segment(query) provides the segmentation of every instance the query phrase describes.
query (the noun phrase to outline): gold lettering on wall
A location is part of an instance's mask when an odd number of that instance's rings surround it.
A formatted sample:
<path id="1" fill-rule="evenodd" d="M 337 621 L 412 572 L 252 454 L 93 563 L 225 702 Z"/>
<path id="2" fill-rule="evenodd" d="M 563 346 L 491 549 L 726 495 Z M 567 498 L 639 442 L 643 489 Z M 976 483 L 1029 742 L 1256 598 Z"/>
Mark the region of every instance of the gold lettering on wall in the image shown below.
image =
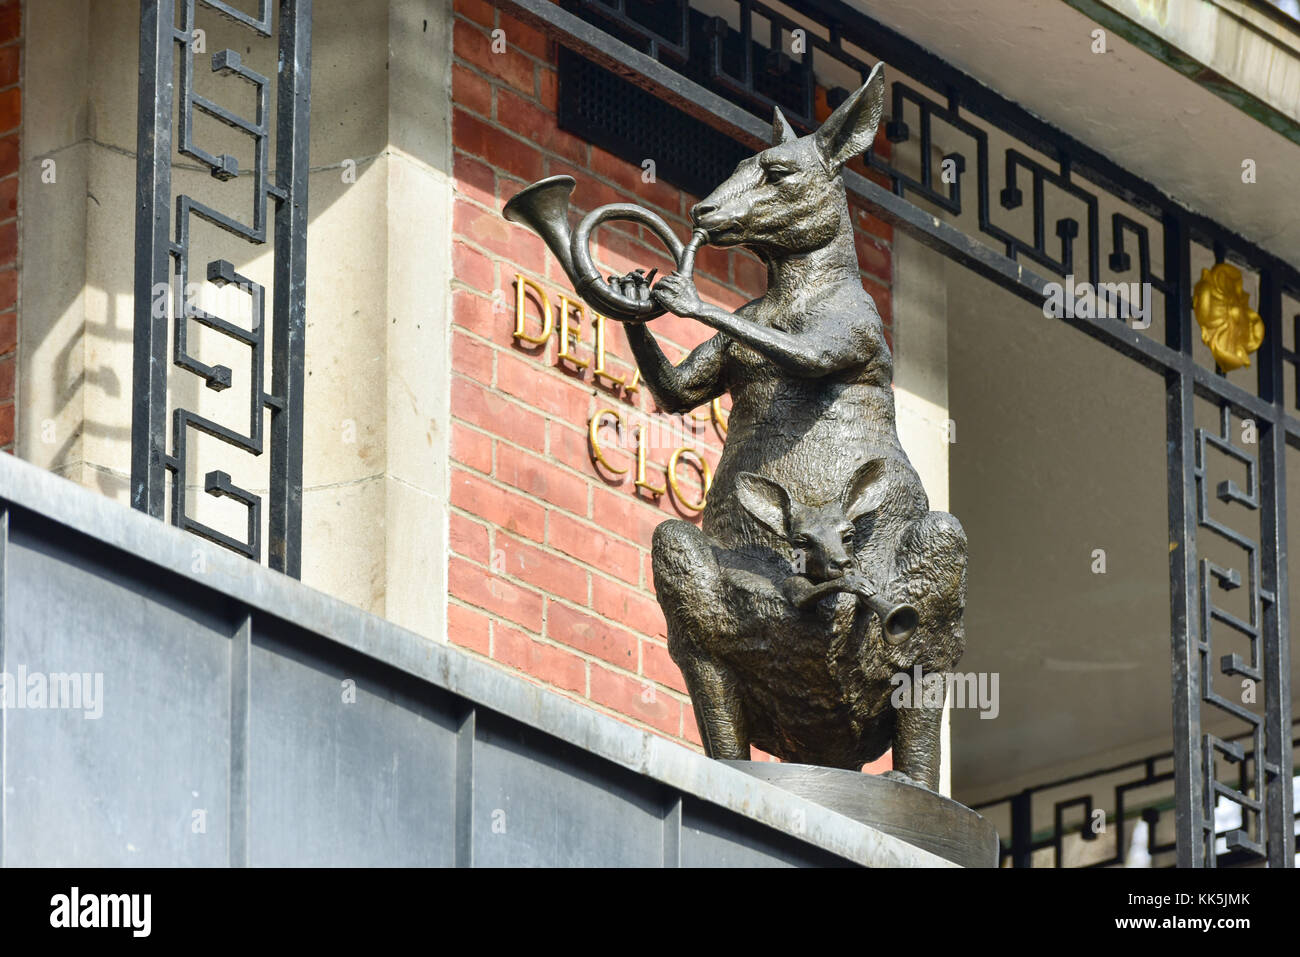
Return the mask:
<path id="1" fill-rule="evenodd" d="M 725 440 L 728 428 L 728 418 L 724 413 L 720 398 L 714 398 L 710 404 L 710 416 L 715 425 Z"/>
<path id="2" fill-rule="evenodd" d="M 637 468 L 635 486 L 648 491 L 655 495 L 662 495 L 667 491 L 666 487 L 658 487 L 648 482 L 646 474 L 647 470 L 647 437 L 645 425 L 638 425 L 637 430 Z"/>
<path id="3" fill-rule="evenodd" d="M 634 394 L 640 389 L 641 375 L 634 363 L 630 381 L 609 369 L 608 318 L 586 307 L 585 303 L 566 292 L 558 292 L 558 323 L 547 292 L 539 283 L 516 272 L 513 285 L 516 297 L 514 339 L 532 346 L 546 344 L 553 334 L 559 335 L 556 361 L 567 360 L 577 372 L 590 367 L 594 381 L 622 391 L 624 400 L 635 407 Z M 668 420 L 655 415 L 633 427 L 614 406 L 598 408 L 586 424 L 592 462 L 612 476 L 622 476 L 632 471 L 630 464 L 621 467 L 610 460 L 613 449 L 632 454 L 630 440 L 635 440 L 635 488 L 659 496 L 671 491 L 674 501 L 686 511 L 697 513 L 704 509 L 713 478 L 710 464 L 696 448 L 684 444 L 673 450 L 665 469 L 666 485 L 653 485 L 648 476 L 651 442 L 657 450 L 677 441 L 668 437 Z M 728 421 L 719 399 L 712 400 L 706 413 L 702 408 L 689 415 L 696 424 L 712 421 L 721 436 L 726 437 Z M 683 464 L 698 471 L 702 484 L 699 500 L 691 501 L 683 491 L 677 472 Z M 576 353 L 589 315 L 594 325 L 593 358 L 583 359 Z M 535 298 L 541 315 L 530 320 L 527 299 Z M 537 329 L 536 334 L 530 331 L 530 323 Z M 577 311 L 576 326 L 571 315 Z"/>
<path id="4" fill-rule="evenodd" d="M 570 351 L 570 346 L 581 342 L 581 330 L 586 318 L 586 305 L 580 300 L 576 302 L 568 298 L 567 294 L 561 293 L 559 297 L 559 313 L 557 362 L 567 360 L 576 368 L 580 369 L 588 367 L 588 361 L 581 359 Z M 571 327 L 569 320 L 571 308 L 576 308 L 578 312 L 578 328 Z"/>
<path id="5" fill-rule="evenodd" d="M 553 331 L 553 319 L 549 299 L 545 291 L 537 283 L 516 272 L 515 279 L 516 303 L 516 323 L 514 333 L 516 339 L 535 345 L 540 345 L 547 342 Z M 541 334 L 535 337 L 526 333 L 526 308 L 527 296 L 524 288 L 533 289 L 539 301 L 543 322 Z"/>
<path id="6" fill-rule="evenodd" d="M 635 394 L 639 390 L 640 376 L 639 369 L 634 368 L 634 374 L 630 383 L 626 383 L 624 379 L 611 373 L 605 366 L 607 351 L 606 339 L 608 319 L 603 315 L 593 312 L 595 329 L 595 347 L 596 365 L 593 371 L 593 377 L 602 378 L 614 385 L 623 387 L 625 392 L 629 395 Z"/>
<path id="7" fill-rule="evenodd" d="M 616 467 L 606 458 L 599 435 L 600 423 L 605 416 L 612 416 L 617 423 L 617 428 L 621 433 L 622 423 L 622 418 L 616 410 L 607 407 L 597 410 L 590 419 L 588 426 L 588 434 L 592 452 L 597 463 L 612 473 L 617 474 L 625 474 L 629 469 Z"/>
<path id="8" fill-rule="evenodd" d="M 666 470 L 669 485 L 676 500 L 682 507 L 694 512 L 699 512 L 705 507 L 712 480 L 711 468 L 708 463 L 693 447 L 679 447 L 671 455 Z M 695 467 L 702 477 L 702 493 L 698 502 L 691 503 L 682 493 L 677 477 L 677 468 L 684 456 L 690 456 L 686 463 Z"/>
<path id="9" fill-rule="evenodd" d="M 611 373 L 605 368 L 606 354 L 606 324 L 608 320 L 604 316 L 597 313 L 595 317 L 595 344 L 594 351 L 596 359 L 596 364 L 593 370 L 593 377 L 605 379 L 611 383 L 621 387 L 625 385 L 624 379 Z"/>

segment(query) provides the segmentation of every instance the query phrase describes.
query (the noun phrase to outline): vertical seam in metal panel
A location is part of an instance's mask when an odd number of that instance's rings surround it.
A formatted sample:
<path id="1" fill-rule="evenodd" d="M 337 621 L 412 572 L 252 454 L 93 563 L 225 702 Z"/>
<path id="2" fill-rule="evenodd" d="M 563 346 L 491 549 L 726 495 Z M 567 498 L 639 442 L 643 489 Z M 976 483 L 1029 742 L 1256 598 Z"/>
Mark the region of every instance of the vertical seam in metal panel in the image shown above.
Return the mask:
<path id="1" fill-rule="evenodd" d="M 676 793 L 670 800 L 663 821 L 663 857 L 662 866 L 666 868 L 681 868 L 681 836 L 683 809 L 683 799 L 681 793 Z"/>
<path id="2" fill-rule="evenodd" d="M 230 651 L 230 754 L 228 814 L 229 825 L 228 844 L 229 864 L 233 867 L 248 867 L 249 809 L 249 751 L 251 676 L 250 672 L 252 615 L 248 613 L 232 637 Z"/>
<path id="3" fill-rule="evenodd" d="M 472 866 L 473 829 L 474 767 L 474 749 L 476 734 L 476 708 L 469 706 L 463 715 L 457 732 L 456 745 L 454 796 L 454 867 L 467 868 Z"/>

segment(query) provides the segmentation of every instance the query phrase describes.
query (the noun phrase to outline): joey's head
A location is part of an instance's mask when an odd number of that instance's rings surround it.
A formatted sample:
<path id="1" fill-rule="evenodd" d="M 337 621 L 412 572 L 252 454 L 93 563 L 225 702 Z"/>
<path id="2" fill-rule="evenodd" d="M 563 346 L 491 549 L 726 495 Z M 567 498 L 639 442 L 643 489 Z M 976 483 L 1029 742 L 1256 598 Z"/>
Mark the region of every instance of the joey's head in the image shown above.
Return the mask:
<path id="1" fill-rule="evenodd" d="M 882 113 L 885 94 L 883 64 L 877 64 L 864 85 L 846 99 L 815 132 L 799 138 L 778 108 L 774 116 L 774 145 L 741 162 L 729 178 L 690 211 L 695 225 L 708 231 L 710 244 L 722 246 L 745 245 L 769 259 L 810 252 L 827 246 L 847 224 L 848 212 L 840 170 L 848 160 L 865 152 L 872 145 Z"/>
<path id="2" fill-rule="evenodd" d="M 742 507 L 761 524 L 786 541 L 795 551 L 796 569 L 812 581 L 818 583 L 841 577 L 851 569 L 854 549 L 855 521 L 880 507 L 884 497 L 883 460 L 873 460 L 861 466 L 853 475 L 840 497 L 822 505 L 810 506 L 795 500 L 779 482 L 748 472 L 741 473 L 736 479 L 736 496 Z"/>

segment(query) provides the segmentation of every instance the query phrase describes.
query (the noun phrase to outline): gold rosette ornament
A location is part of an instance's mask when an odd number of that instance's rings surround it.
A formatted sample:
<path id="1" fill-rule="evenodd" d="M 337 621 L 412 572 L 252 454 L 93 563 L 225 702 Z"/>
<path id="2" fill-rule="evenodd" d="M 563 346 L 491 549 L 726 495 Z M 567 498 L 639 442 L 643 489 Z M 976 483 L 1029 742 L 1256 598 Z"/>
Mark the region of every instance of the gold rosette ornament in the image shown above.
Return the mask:
<path id="1" fill-rule="evenodd" d="M 1265 327 L 1260 314 L 1250 309 L 1249 296 L 1243 289 L 1242 275 L 1239 269 L 1227 263 L 1218 263 L 1210 269 L 1203 269 L 1201 277 L 1194 287 L 1193 311 L 1201 330 L 1202 341 L 1209 347 L 1219 367 L 1228 372 L 1250 365 L 1249 355 L 1258 350 L 1263 342 Z"/>

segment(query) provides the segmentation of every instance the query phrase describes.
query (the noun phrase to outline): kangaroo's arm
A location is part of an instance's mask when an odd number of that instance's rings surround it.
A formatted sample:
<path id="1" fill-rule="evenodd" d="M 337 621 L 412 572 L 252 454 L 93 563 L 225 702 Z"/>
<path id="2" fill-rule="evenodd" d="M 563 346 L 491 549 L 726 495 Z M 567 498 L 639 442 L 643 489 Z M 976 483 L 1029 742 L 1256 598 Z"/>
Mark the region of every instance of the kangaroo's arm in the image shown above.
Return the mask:
<path id="1" fill-rule="evenodd" d="M 631 348 L 645 383 L 660 409 L 672 413 L 688 411 L 712 400 L 726 391 L 723 375 L 724 336 L 716 335 L 697 347 L 676 367 L 672 364 L 644 323 L 627 323 L 624 328 Z"/>
<path id="2" fill-rule="evenodd" d="M 731 338 L 752 348 L 769 359 L 784 372 L 803 378 L 822 377 L 866 364 L 870 353 L 865 331 L 852 321 L 820 325 L 815 333 L 792 333 L 769 327 L 712 305 L 702 303 L 692 316 Z"/>
<path id="3" fill-rule="evenodd" d="M 845 590 L 842 582 L 838 580 L 833 580 L 816 584 L 806 577 L 801 575 L 794 575 L 785 580 L 782 587 L 786 597 L 794 606 L 802 610 L 816 603 L 825 596 Z"/>

